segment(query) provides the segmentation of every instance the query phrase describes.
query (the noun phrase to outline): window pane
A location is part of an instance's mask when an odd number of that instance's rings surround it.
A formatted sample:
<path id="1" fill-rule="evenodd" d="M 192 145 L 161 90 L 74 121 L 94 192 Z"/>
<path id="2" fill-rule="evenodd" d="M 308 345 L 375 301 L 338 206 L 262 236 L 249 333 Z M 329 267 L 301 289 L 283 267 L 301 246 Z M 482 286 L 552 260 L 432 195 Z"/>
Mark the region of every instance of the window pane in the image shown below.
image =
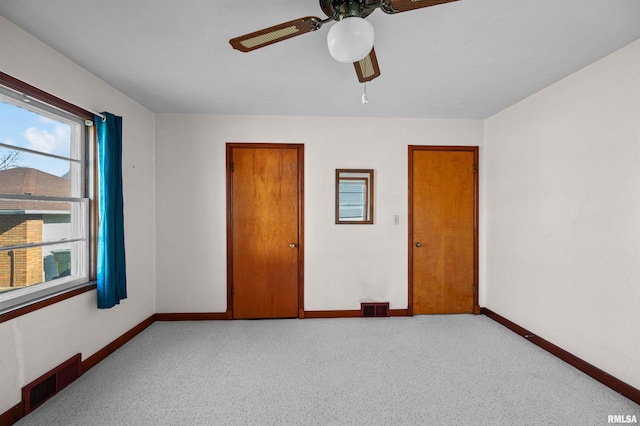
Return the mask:
<path id="1" fill-rule="evenodd" d="M 0 101 L 0 143 L 63 157 L 71 158 L 71 123 L 54 119 L 44 112 L 38 113 L 25 109 L 29 105 L 17 106 Z"/>
<path id="2" fill-rule="evenodd" d="M 43 282 L 42 255 L 42 247 L 35 247 L 33 248 L 14 250 L 0 252 L 0 292 L 12 290 Z"/>
<path id="3" fill-rule="evenodd" d="M 0 294 L 44 283 L 65 282 L 75 279 L 79 277 L 79 265 L 77 261 L 82 242 L 73 242 L 46 246 L 0 251 Z"/>
<path id="4" fill-rule="evenodd" d="M 83 192 L 84 174 L 82 167 L 83 150 L 82 145 L 74 142 L 82 140 L 82 124 L 65 118 L 53 119 L 54 115 L 47 111 L 36 112 L 35 106 L 30 103 L 14 105 L 8 102 L 0 101 L 0 173 L 0 193 L 42 195 L 46 196 L 81 197 Z"/>
<path id="5" fill-rule="evenodd" d="M 60 241 L 85 238 L 86 232 L 85 222 L 87 201 L 83 200 L 75 202 L 66 202 L 10 200 L 0 198 L 0 248 L 28 244 L 50 243 Z"/>
<path id="6" fill-rule="evenodd" d="M 17 151 L 11 151 L 7 149 L 0 149 L 0 158 L 15 152 L 20 153 L 20 166 L 0 170 L 0 194 L 13 194 L 62 197 L 78 197 L 81 195 L 76 191 L 72 191 L 70 167 L 71 162 Z M 51 172 L 59 173 L 63 170 L 67 170 L 60 175 L 52 174 Z"/>

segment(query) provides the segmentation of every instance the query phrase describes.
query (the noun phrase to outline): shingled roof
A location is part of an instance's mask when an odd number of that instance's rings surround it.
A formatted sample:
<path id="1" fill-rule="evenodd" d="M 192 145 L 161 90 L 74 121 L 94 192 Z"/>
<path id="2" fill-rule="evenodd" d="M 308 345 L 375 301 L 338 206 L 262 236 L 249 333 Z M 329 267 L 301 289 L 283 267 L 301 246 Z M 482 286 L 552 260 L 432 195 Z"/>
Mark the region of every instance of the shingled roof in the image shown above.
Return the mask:
<path id="1" fill-rule="evenodd" d="M 17 167 L 5 170 L 0 170 L 0 194 L 17 194 L 62 197 L 70 197 L 70 180 L 65 178 L 60 177 L 32 168 Z M 51 202 L 36 202 L 25 200 L 0 200 L 0 210 L 25 211 L 69 211 L 69 207 L 68 203 Z"/>

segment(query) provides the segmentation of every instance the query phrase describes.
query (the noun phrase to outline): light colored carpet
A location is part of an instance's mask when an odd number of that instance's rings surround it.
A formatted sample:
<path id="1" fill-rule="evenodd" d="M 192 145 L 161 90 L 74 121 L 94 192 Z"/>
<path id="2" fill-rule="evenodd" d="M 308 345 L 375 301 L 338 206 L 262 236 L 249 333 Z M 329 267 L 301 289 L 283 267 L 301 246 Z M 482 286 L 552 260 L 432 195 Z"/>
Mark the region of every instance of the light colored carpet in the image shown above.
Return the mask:
<path id="1" fill-rule="evenodd" d="M 605 425 L 610 414 L 640 415 L 639 406 L 484 316 L 447 315 L 385 318 L 321 319 L 188 322 L 157 322 L 22 420 L 19 425 L 430 425 Z"/>

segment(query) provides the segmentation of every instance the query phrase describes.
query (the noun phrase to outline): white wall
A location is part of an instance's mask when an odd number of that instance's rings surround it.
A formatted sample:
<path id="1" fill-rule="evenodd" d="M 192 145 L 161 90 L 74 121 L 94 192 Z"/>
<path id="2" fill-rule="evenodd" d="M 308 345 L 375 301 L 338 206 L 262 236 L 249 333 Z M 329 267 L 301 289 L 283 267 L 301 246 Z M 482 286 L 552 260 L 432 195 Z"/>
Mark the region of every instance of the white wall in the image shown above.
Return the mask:
<path id="1" fill-rule="evenodd" d="M 640 389 L 640 40 L 630 45 L 494 116 L 486 121 L 485 132 L 487 227 L 487 307 L 635 387 Z"/>
<path id="2" fill-rule="evenodd" d="M 482 145 L 483 121 L 285 117 L 267 117 L 160 114 L 156 116 L 157 199 L 157 312 L 226 312 L 226 205 L 225 142 L 266 142 L 303 143 L 305 147 L 305 310 L 358 310 L 362 300 L 389 301 L 392 309 L 407 309 L 407 235 L 408 145 Z M 334 225 L 335 168 L 371 168 L 375 170 L 375 225 Z M 395 214 L 401 216 L 400 225 L 392 225 Z M 485 296 L 481 293 L 481 305 Z"/>
<path id="3" fill-rule="evenodd" d="M 123 116 L 123 160 L 126 246 L 128 266 L 128 299 L 111 310 L 97 310 L 96 305 L 96 291 L 91 291 L 65 301 L 0 324 L 0 414 L 21 401 L 21 387 L 80 351 L 84 360 L 155 312 L 155 265 L 154 204 L 155 190 L 153 133 L 154 129 L 154 115 L 147 110 L 4 19 L 0 16 L 0 70 L 81 107 L 97 111 L 105 110 Z"/>

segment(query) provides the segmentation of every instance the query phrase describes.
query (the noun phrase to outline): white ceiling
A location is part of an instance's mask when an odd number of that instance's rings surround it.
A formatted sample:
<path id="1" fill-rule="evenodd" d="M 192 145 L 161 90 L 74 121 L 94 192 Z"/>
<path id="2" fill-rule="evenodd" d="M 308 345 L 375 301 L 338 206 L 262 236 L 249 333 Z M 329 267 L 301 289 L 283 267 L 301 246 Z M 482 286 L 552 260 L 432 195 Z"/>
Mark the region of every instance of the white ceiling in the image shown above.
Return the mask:
<path id="1" fill-rule="evenodd" d="M 228 43 L 230 38 L 308 15 L 324 17 L 316 0 L 0 0 L 0 14 L 156 113 L 199 113 L 261 115 L 286 115 L 484 119 L 631 42 L 640 39 L 640 0 L 468 0 L 391 15 L 378 10 L 367 18 L 375 28 L 375 47 L 382 75 L 366 85 L 370 103 L 361 105 L 362 84 L 358 83 L 352 64 L 337 63 L 328 53 L 325 36 L 332 22 L 316 31 L 248 53 L 234 51 Z"/>

